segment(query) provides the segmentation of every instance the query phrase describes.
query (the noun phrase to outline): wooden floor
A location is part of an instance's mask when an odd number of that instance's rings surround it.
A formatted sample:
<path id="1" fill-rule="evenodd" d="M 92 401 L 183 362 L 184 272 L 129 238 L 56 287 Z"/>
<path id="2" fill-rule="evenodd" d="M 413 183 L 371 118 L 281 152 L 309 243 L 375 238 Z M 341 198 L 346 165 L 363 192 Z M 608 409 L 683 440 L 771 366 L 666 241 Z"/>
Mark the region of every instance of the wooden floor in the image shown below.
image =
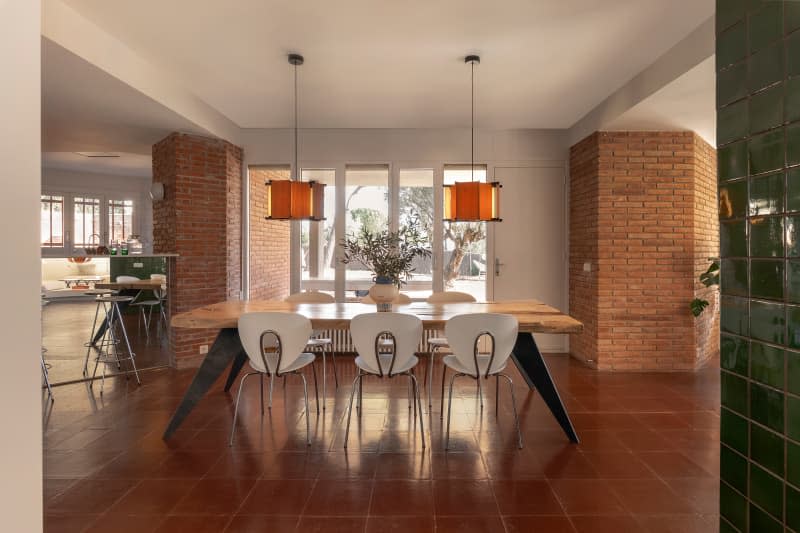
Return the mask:
<path id="1" fill-rule="evenodd" d="M 591 371 L 565 357 L 553 356 L 547 359 L 582 441 L 580 445 L 569 444 L 537 394 L 531 392 L 513 371 L 526 447 L 517 451 L 508 389 L 501 389 L 499 418 L 494 415 L 494 382 L 485 387 L 485 408 L 480 409 L 474 381 L 460 380 L 453 403 L 452 451 L 444 453 L 439 401 L 425 414 L 428 448 L 423 451 L 408 407 L 406 381 L 365 380 L 363 417 L 354 420 L 348 452 L 343 449 L 344 417 L 355 370 L 351 359 L 338 358 L 340 388 L 330 387 L 325 415 L 316 416 L 312 402 L 312 447 L 306 448 L 301 381 L 290 378 L 285 388 L 277 384 L 272 409 L 261 417 L 258 382 L 253 377 L 246 386 L 234 446 L 228 447 L 234 396 L 223 392 L 219 382 L 168 443 L 160 436 L 194 371 L 159 370 L 142 373 L 143 386 L 119 377 L 107 383 L 103 397 L 83 384 L 56 387 L 53 408 L 45 408 L 44 499 L 46 532 L 235 532 L 334 531 L 545 532 L 654 532 L 706 533 L 718 530 L 719 370 L 713 367 L 694 374 L 610 374 Z M 437 362 L 435 382 L 438 388 L 440 367 Z"/>

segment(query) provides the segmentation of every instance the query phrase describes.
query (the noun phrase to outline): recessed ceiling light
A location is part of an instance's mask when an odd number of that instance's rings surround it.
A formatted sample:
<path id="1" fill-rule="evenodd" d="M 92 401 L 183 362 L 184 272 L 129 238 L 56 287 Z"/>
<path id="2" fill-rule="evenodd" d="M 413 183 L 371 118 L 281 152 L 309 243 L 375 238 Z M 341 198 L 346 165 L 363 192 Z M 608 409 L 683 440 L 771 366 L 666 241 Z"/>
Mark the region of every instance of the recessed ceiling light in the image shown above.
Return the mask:
<path id="1" fill-rule="evenodd" d="M 116 158 L 120 157 L 120 153 L 110 152 L 73 152 L 76 154 L 84 157 L 91 158 Z"/>

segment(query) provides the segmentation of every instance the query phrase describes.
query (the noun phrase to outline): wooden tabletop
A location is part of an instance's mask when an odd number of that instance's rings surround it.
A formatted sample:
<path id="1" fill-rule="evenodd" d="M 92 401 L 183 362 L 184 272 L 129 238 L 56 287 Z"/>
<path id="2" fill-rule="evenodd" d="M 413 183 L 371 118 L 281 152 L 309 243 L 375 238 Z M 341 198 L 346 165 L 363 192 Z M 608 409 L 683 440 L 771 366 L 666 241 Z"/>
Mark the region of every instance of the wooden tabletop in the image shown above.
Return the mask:
<path id="1" fill-rule="evenodd" d="M 150 279 L 142 280 L 127 282 L 110 282 L 96 283 L 94 288 L 105 289 L 113 289 L 117 290 L 134 289 L 142 290 L 159 289 L 165 282 L 164 280 Z"/>
<path id="2" fill-rule="evenodd" d="M 376 312 L 375 304 L 348 303 L 296 304 L 280 301 L 250 300 L 246 301 L 230 301 L 209 305 L 175 315 L 171 321 L 172 327 L 192 329 L 211 329 L 236 328 L 241 315 L 248 312 L 271 311 L 287 311 L 299 313 L 311 319 L 313 329 L 347 329 L 352 318 L 358 314 Z M 435 304 L 417 302 L 406 305 L 395 305 L 392 311 L 417 315 L 426 329 L 443 330 L 447 320 L 457 314 L 487 312 L 512 314 L 518 319 L 520 331 L 536 333 L 580 333 L 583 328 L 582 323 L 552 307 L 535 300 L 521 300 L 487 303 L 457 303 Z M 97 284 L 101 288 L 107 284 Z"/>

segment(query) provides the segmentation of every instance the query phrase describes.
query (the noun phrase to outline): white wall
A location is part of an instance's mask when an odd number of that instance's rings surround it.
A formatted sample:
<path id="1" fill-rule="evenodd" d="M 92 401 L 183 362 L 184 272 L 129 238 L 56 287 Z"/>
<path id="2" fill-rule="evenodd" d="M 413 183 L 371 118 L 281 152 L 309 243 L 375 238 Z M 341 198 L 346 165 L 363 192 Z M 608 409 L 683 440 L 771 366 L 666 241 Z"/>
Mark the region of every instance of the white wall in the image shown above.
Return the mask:
<path id="1" fill-rule="evenodd" d="M 33 533 L 42 530 L 42 403 L 40 357 L 41 339 L 39 294 L 40 290 L 39 228 L 40 162 L 40 86 L 40 36 L 41 0 L 0 0 L 0 61 L 3 71 L 0 95 L 0 159 L 4 162 L 0 171 L 0 238 L 4 259 L 0 264 L 0 272 L 4 280 L 3 297 L 8 304 L 0 307 L 0 338 L 2 342 L 2 370 L 0 374 L 0 425 L 7 430 L 0 455 L 0 520 L 4 531 Z"/>
<path id="2" fill-rule="evenodd" d="M 82 171 L 76 171 L 53 168 L 42 168 L 42 190 L 46 192 L 77 193 L 108 195 L 123 197 L 129 197 L 136 202 L 136 211 L 134 215 L 134 226 L 147 246 L 152 246 L 152 202 L 149 196 L 151 178 L 138 176 L 124 176 L 109 174 L 99 174 Z"/>

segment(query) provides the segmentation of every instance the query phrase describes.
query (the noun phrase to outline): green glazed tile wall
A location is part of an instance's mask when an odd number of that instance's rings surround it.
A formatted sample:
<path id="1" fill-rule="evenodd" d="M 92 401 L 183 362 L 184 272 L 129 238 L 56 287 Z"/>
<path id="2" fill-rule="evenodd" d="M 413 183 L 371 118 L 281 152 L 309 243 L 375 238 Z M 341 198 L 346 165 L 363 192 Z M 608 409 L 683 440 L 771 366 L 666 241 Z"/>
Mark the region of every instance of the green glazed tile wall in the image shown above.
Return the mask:
<path id="1" fill-rule="evenodd" d="M 800 18 L 800 0 L 717 0 L 716 26 L 717 98 L 717 134 L 719 174 L 721 281 L 721 377 L 720 532 L 800 532 Z"/>
<path id="2" fill-rule="evenodd" d="M 167 274 L 166 269 L 166 258 L 162 257 L 154 257 L 118 256 L 110 259 L 110 278 L 115 281 L 118 276 L 124 275 L 133 276 L 142 279 L 149 279 L 151 274 Z"/>

